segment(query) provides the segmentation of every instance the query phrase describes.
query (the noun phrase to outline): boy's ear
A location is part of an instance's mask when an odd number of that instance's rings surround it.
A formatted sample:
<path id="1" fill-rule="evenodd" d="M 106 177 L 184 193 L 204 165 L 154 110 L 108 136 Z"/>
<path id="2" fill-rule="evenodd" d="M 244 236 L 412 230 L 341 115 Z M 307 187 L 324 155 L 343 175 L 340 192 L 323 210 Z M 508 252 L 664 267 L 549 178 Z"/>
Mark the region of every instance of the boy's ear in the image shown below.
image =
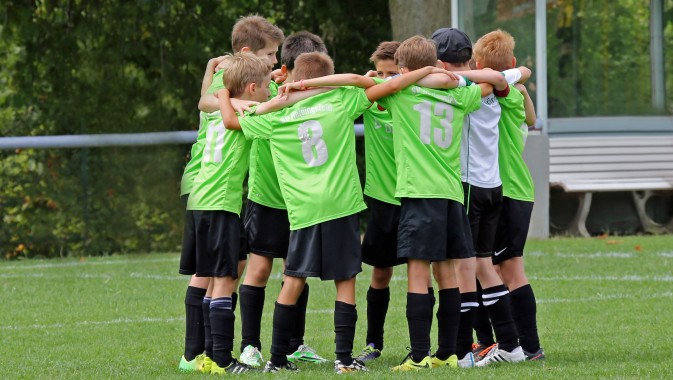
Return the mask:
<path id="1" fill-rule="evenodd" d="M 511 68 L 513 68 L 517 67 L 516 64 L 517 60 L 516 62 L 516 57 L 513 57 L 512 60 Z"/>
<path id="2" fill-rule="evenodd" d="M 484 65 L 478 61 L 475 61 L 475 65 L 478 70 L 484 69 Z"/>
<path id="3" fill-rule="evenodd" d="M 250 94 L 254 94 L 257 89 L 257 86 L 255 82 L 251 82 L 248 86 L 247 89 Z"/>
<path id="4" fill-rule="evenodd" d="M 406 74 L 410 72 L 410 70 L 406 67 L 399 67 L 399 70 L 398 70 L 400 74 Z"/>
<path id="5" fill-rule="evenodd" d="M 246 53 L 251 52 L 251 49 L 249 47 L 245 46 L 241 49 L 240 53 L 241 52 L 242 53 Z"/>

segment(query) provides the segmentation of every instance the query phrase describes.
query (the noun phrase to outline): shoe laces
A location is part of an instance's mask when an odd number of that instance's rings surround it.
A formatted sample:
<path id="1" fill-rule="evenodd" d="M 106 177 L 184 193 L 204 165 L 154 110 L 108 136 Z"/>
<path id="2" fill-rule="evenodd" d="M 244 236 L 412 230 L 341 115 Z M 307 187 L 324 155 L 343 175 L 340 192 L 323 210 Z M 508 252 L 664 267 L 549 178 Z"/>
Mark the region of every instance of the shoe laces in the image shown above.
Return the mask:
<path id="1" fill-rule="evenodd" d="M 477 356 L 481 358 L 484 358 L 489 355 L 492 351 L 495 352 L 495 350 L 494 350 L 497 346 L 497 344 L 493 344 L 485 348 L 480 352 L 479 352 Z"/>
<path id="2" fill-rule="evenodd" d="M 307 345 L 300 345 L 298 349 L 298 351 L 302 351 L 311 352 L 309 353 L 317 354 L 317 353 L 314 349 Z"/>

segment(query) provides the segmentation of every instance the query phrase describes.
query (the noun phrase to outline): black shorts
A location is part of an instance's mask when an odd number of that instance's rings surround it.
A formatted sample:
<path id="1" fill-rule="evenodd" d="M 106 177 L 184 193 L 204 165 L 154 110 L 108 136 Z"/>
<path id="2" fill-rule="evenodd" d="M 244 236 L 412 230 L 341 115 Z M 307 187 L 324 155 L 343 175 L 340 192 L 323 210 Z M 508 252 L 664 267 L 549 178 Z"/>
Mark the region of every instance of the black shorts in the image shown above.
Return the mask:
<path id="1" fill-rule="evenodd" d="M 482 257 L 489 258 L 493 252 L 496 232 L 498 225 L 502 204 L 502 186 L 491 188 L 485 188 L 463 183 L 468 220 L 470 224 L 474 249 L 477 257 Z"/>
<path id="2" fill-rule="evenodd" d="M 361 271 L 361 263 L 359 221 L 358 214 L 343 217 L 296 230 L 290 231 L 290 240 L 286 263 L 285 275 L 304 278 L 309 277 L 319 277 L 323 280 L 346 280 L 352 278 Z"/>
<path id="3" fill-rule="evenodd" d="M 198 211 L 193 211 L 196 234 L 196 277 L 238 277 L 238 262 L 240 258 L 240 234 L 241 230 L 240 219 L 236 214 L 225 211 Z"/>
<path id="4" fill-rule="evenodd" d="M 184 216 L 183 236 L 182 241 L 182 247 L 179 268 L 179 273 L 185 275 L 192 275 L 196 273 L 196 236 L 193 215 L 193 211 L 189 210 L 186 210 Z M 181 199 L 186 209 L 187 200 L 190 194 L 182 195 Z"/>
<path id="5" fill-rule="evenodd" d="M 405 263 L 406 259 L 399 259 L 397 256 L 397 238 L 401 207 L 393 204 L 387 203 L 371 197 L 366 197 L 368 208 L 370 212 L 366 231 L 362 243 L 362 261 L 369 265 L 380 268 L 385 268 L 394 266 Z"/>
<path id="6" fill-rule="evenodd" d="M 287 210 L 272 208 L 248 200 L 246 208 L 245 223 L 244 222 L 248 243 L 249 252 L 263 256 L 274 258 L 286 258 L 288 250 L 290 230 Z"/>
<path id="7" fill-rule="evenodd" d="M 409 198 L 402 198 L 400 221 L 398 235 L 398 257 L 403 258 L 436 261 L 442 261 L 448 259 L 461 259 L 475 257 L 469 224 L 464 206 L 458 202 L 449 199 Z"/>
<path id="8" fill-rule="evenodd" d="M 493 264 L 499 264 L 508 259 L 515 257 L 522 257 L 529 229 L 534 202 L 515 200 L 504 196 L 501 214 L 496 234 L 493 256 L 492 255 Z"/>

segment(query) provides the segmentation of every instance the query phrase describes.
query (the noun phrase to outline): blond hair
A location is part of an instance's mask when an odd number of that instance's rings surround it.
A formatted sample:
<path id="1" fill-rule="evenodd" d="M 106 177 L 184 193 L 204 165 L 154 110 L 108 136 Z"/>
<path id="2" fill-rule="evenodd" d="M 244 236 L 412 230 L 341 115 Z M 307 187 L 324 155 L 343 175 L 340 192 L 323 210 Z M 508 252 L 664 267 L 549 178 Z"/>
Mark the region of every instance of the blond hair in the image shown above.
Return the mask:
<path id="1" fill-rule="evenodd" d="M 266 78 L 270 73 L 270 69 L 267 61 L 250 53 L 236 53 L 234 54 L 227 54 L 223 62 L 223 84 L 229 91 L 231 97 L 237 97 L 244 94 L 246 87 L 251 83 L 255 83 L 260 87 Z"/>
<path id="2" fill-rule="evenodd" d="M 240 18 L 233 27 L 231 41 L 232 39 L 232 47 L 234 51 L 238 52 L 244 47 L 248 47 L 254 53 L 266 47 L 270 42 L 279 45 L 284 41 L 284 35 L 282 31 L 264 18 L 257 15 L 253 15 Z"/>
<path id="3" fill-rule="evenodd" d="M 380 61 L 387 60 L 394 60 L 395 53 L 400 46 L 400 42 L 396 41 L 384 41 L 379 44 L 377 48 L 371 56 L 369 60 L 375 64 Z"/>
<path id="4" fill-rule="evenodd" d="M 484 67 L 490 68 L 497 71 L 503 71 L 511 68 L 514 56 L 515 40 L 510 34 L 502 30 L 498 29 L 488 33 L 478 39 L 473 48 L 474 52 L 474 60 Z"/>
<path id="5" fill-rule="evenodd" d="M 395 64 L 400 67 L 405 67 L 412 71 L 427 66 L 435 66 L 437 61 L 437 48 L 435 42 L 420 35 L 416 35 L 406 40 L 400 44 L 394 55 Z"/>
<path id="6" fill-rule="evenodd" d="M 303 53 L 298 56 L 295 61 L 294 64 L 293 76 L 294 80 L 298 80 L 309 79 L 334 74 L 334 65 L 332 59 L 327 54 L 320 52 L 313 52 L 309 53 Z"/>

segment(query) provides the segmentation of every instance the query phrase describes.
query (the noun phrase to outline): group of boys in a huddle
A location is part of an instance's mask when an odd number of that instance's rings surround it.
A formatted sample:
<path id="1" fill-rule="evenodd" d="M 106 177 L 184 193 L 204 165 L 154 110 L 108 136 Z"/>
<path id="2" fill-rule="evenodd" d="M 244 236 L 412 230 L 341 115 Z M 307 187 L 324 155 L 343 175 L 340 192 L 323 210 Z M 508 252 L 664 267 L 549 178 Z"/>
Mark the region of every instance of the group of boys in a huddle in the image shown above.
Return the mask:
<path id="1" fill-rule="evenodd" d="M 382 42 L 370 58 L 377 70 L 364 75 L 334 74 L 334 65 L 321 38 L 308 32 L 298 32 L 286 38 L 281 30 L 258 15 L 241 18 L 232 29 L 233 54 L 210 59 L 202 82 L 198 136 L 182 179 L 181 195 L 187 206 L 180 273 L 192 276 L 185 296 L 186 322 L 185 350 L 179 370 L 224 373 L 297 371 L 296 362 L 327 362 L 303 341 L 309 291 L 308 276 L 334 281 L 337 290 L 334 307 L 335 373 L 367 371 L 365 363 L 380 357 L 384 346 L 384 324 L 390 300 L 389 285 L 395 265 L 406 264 L 408 281 L 406 314 L 411 352 L 394 370 L 405 371 L 441 367 L 466 367 L 544 359 L 537 332 L 535 297 L 524 272 L 523 251 L 533 204 L 533 184 L 522 155 L 528 125 L 536 121 L 532 103 L 522 83 L 532 75 L 526 67 L 515 68 L 514 39 L 501 29 L 484 35 L 473 45 L 466 34 L 454 28 L 439 28 L 430 39 L 417 35 L 402 42 Z M 270 359 L 262 361 L 260 332 L 266 287 L 275 257 L 284 259 L 284 280 L 274 308 Z M 355 281 L 363 261 L 374 268 L 367 296 L 367 332 L 365 349 L 354 357 L 353 346 L 357 319 Z M 364 114 L 366 179 L 363 192 L 356 165 L 354 120 Z M 233 358 L 235 308 L 240 303 L 241 355 Z M 364 194 L 371 214 L 363 240 L 360 236 L 358 213 L 365 209 Z M 437 351 L 431 351 L 430 331 L 437 302 Z M 244 219 L 240 220 L 245 176 L 249 187 Z M 280 44 L 282 69 L 272 70 Z M 437 298 L 432 283 L 433 276 L 438 286 Z"/>

